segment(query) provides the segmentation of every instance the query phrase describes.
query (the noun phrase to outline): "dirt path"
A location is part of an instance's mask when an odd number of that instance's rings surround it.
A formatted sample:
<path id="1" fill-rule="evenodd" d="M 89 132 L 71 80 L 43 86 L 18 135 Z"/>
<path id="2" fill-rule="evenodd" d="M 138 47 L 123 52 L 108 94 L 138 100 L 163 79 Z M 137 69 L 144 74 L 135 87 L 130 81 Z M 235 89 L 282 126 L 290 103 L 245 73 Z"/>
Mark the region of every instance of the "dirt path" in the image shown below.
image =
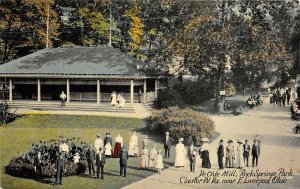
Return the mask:
<path id="1" fill-rule="evenodd" d="M 251 110 L 240 116 L 213 116 L 216 126 L 216 131 L 220 133 L 220 137 L 211 144 L 210 157 L 212 165 L 212 170 L 201 169 L 199 165 L 201 162 L 197 163 L 196 173 L 190 173 L 188 166 L 181 168 L 172 167 L 163 171 L 161 175 L 154 175 L 125 187 L 127 189 L 144 188 L 142 189 L 159 188 L 167 189 L 186 188 L 252 188 L 279 188 L 296 189 L 300 188 L 300 152 L 299 148 L 300 140 L 300 135 L 296 135 L 292 133 L 292 128 L 298 123 L 290 119 L 288 107 L 274 107 L 268 103 L 264 105 Z M 221 138 L 225 141 L 232 139 L 236 147 L 236 140 L 239 139 L 243 141 L 248 138 L 251 146 L 254 138 L 259 138 L 261 141 L 261 155 L 259 158 L 259 164 L 258 168 L 245 168 L 246 172 L 256 171 L 266 173 L 275 172 L 277 176 L 273 176 L 270 184 L 248 184 L 236 184 L 241 176 L 241 170 L 237 169 L 226 169 L 218 172 L 216 150 L 218 142 Z M 238 171 L 231 176 L 214 177 L 220 180 L 218 184 L 208 183 L 192 183 L 188 184 L 179 182 L 185 182 L 185 177 L 191 180 L 200 175 L 200 170 L 206 173 L 213 172 L 222 175 L 226 171 L 232 171 L 234 170 Z M 280 182 L 286 182 L 281 184 L 272 182 L 279 182 L 278 175 L 281 168 L 288 172 L 292 169 L 292 176 L 280 176 Z M 235 180 L 233 184 L 220 183 L 227 179 Z M 259 177 L 259 179 L 269 180 L 269 177 Z M 247 178 L 250 179 L 256 179 L 255 175 Z M 205 177 L 198 177 L 200 179 Z"/>

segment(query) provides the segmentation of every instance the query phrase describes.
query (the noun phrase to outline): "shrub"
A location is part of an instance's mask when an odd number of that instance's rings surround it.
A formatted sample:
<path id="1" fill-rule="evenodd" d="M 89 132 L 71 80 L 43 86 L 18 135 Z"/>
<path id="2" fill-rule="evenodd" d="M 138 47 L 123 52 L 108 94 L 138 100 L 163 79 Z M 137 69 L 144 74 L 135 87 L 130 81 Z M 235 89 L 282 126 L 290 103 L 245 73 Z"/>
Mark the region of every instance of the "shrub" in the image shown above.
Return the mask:
<path id="1" fill-rule="evenodd" d="M 27 178 L 37 178 L 38 176 L 34 166 L 34 160 L 37 153 L 40 150 L 42 157 L 40 167 L 41 165 L 41 175 L 38 175 L 42 178 L 50 178 L 56 176 L 55 167 L 55 162 L 56 162 L 59 140 L 51 140 L 46 142 L 41 141 L 37 144 L 32 144 L 31 149 L 27 152 L 18 157 L 13 158 L 5 168 L 6 172 L 11 175 Z M 66 154 L 66 163 L 65 167 L 66 171 L 63 175 L 68 176 L 84 173 L 87 168 L 87 162 L 85 158 L 85 154 L 87 147 L 86 143 L 80 142 L 79 139 L 72 138 L 70 139 L 66 139 L 66 141 L 72 142 L 70 146 L 70 150 L 68 154 Z M 76 164 L 73 161 L 73 156 L 77 151 L 80 155 L 80 162 Z"/>
<path id="2" fill-rule="evenodd" d="M 146 128 L 152 131 L 156 131 L 163 135 L 167 131 L 169 131 L 172 137 L 177 141 L 180 137 L 184 138 L 185 143 L 189 143 L 192 140 L 195 144 L 199 144 L 201 139 L 205 137 L 210 137 L 214 131 L 215 127 L 214 122 L 206 115 L 202 113 L 194 111 L 190 108 L 182 109 L 175 107 L 171 107 L 155 111 L 154 110 L 150 117 L 145 119 L 146 123 Z"/>

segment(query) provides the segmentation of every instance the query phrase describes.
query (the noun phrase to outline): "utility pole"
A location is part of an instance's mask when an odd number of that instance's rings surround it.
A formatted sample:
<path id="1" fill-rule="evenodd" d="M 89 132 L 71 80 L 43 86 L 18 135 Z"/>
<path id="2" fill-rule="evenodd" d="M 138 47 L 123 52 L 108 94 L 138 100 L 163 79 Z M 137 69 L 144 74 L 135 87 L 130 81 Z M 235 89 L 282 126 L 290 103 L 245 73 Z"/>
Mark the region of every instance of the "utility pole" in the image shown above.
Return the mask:
<path id="1" fill-rule="evenodd" d="M 111 0 L 110 1 L 110 13 L 108 14 L 110 14 L 109 18 L 110 16 L 109 21 L 109 46 L 112 46 L 112 38 L 111 40 L 112 36 L 112 22 L 111 24 L 112 20 L 112 17 L 111 10 L 112 12 L 111 7 L 111 3 L 112 5 Z"/>
<path id="2" fill-rule="evenodd" d="M 48 5 L 47 8 L 47 14 L 46 27 L 47 27 L 46 30 L 46 48 L 50 47 L 49 46 L 49 13 L 50 5 Z"/>

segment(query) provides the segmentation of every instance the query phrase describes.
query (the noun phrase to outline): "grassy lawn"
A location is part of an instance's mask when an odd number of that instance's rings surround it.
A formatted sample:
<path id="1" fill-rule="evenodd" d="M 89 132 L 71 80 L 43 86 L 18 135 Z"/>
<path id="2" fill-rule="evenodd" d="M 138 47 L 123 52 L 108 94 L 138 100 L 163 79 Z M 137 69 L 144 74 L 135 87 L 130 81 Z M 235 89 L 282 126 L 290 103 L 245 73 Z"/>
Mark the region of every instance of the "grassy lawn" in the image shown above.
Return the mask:
<path id="1" fill-rule="evenodd" d="M 116 118 L 93 116 L 79 116 L 57 115 L 27 115 L 13 122 L 0 127 L 0 153 L 1 178 L 0 182 L 2 188 L 7 189 L 32 188 L 30 189 L 53 188 L 54 178 L 38 181 L 30 179 L 25 179 L 12 176 L 5 173 L 4 168 L 8 163 L 12 157 L 25 152 L 30 148 L 32 143 L 36 143 L 41 140 L 45 141 L 51 139 L 59 139 L 60 135 L 67 137 L 80 137 L 82 141 L 93 144 L 97 133 L 101 134 L 103 139 L 106 132 L 110 132 L 113 138 L 119 133 L 123 136 L 125 145 L 129 147 L 129 132 L 135 130 L 139 137 L 140 148 L 142 144 L 142 135 L 148 134 L 144 129 L 144 121 L 140 119 L 126 118 Z M 119 176 L 119 159 L 108 159 L 105 168 L 104 180 L 99 180 L 89 177 L 87 173 L 77 176 L 63 177 L 63 185 L 56 186 L 59 188 L 109 188 L 114 189 L 122 187 L 156 173 L 151 170 L 142 170 L 138 168 L 139 158 L 130 158 L 128 163 L 127 176 L 126 178 Z M 158 148 L 163 150 L 163 146 L 161 136 L 153 135 L 148 135 L 152 144 L 156 144 Z M 172 158 L 165 160 L 165 167 L 169 167 L 174 161 L 174 156 Z M 171 152 L 174 155 L 174 146 Z"/>

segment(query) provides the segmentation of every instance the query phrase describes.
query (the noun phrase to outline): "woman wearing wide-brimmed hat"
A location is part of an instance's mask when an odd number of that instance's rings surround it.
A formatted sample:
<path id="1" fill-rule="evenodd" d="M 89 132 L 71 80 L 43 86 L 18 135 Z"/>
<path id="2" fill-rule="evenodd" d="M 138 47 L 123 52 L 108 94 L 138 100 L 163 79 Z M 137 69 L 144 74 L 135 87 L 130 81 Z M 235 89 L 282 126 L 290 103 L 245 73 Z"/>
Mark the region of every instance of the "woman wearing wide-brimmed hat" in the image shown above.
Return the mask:
<path id="1" fill-rule="evenodd" d="M 237 148 L 237 153 L 236 164 L 238 168 L 240 168 L 244 167 L 243 156 L 243 145 L 242 145 L 243 143 L 239 140 L 237 140 L 238 145 Z"/>
<path id="2" fill-rule="evenodd" d="M 184 144 L 181 142 L 183 142 L 183 138 L 180 138 L 178 144 L 176 146 L 176 150 L 175 165 L 177 167 L 183 167 L 187 165 L 186 152 L 186 150 Z"/>
<path id="3" fill-rule="evenodd" d="M 208 138 L 204 138 L 200 141 L 203 143 L 200 149 L 200 154 L 201 154 L 200 156 L 202 160 L 202 168 L 206 168 L 210 169 L 211 167 L 210 159 L 209 154 L 209 150 L 210 148 L 207 142 L 209 142 L 209 139 Z"/>
<path id="4" fill-rule="evenodd" d="M 226 167 L 229 168 L 233 168 L 233 163 L 235 159 L 235 152 L 233 144 L 232 146 L 233 141 L 232 140 L 228 140 L 227 142 L 228 144 L 226 148 Z"/>

